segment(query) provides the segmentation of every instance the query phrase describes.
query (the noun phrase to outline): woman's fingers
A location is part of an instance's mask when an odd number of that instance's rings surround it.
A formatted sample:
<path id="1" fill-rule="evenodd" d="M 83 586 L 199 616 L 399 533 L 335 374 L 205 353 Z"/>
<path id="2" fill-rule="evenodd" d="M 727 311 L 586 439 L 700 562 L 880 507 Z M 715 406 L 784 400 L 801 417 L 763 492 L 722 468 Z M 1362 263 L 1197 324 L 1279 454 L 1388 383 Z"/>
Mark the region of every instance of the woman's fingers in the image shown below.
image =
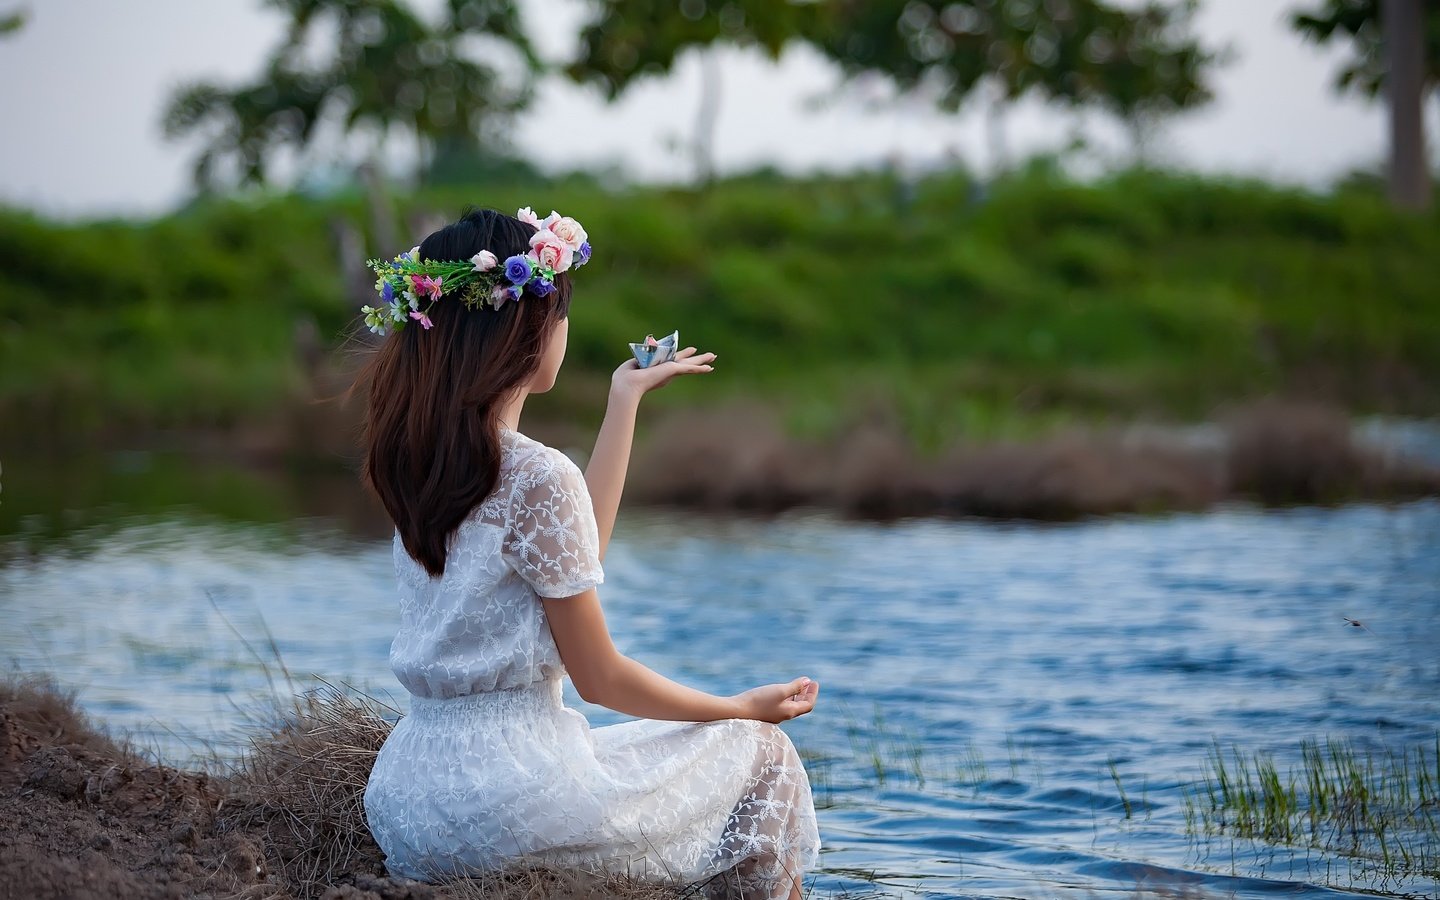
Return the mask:
<path id="1" fill-rule="evenodd" d="M 666 364 L 671 369 L 673 374 L 688 374 L 713 371 L 713 366 L 709 364 L 717 357 L 714 353 L 706 353 L 698 355 L 688 356 L 683 359 L 678 358 L 670 361 Z"/>
<path id="2" fill-rule="evenodd" d="M 671 361 L 678 363 L 702 364 L 712 361 L 717 357 L 714 353 L 697 353 L 696 348 L 692 347 L 687 347 L 675 355 Z"/>
<path id="3" fill-rule="evenodd" d="M 633 386 L 643 393 L 662 387 L 675 377 L 683 375 L 710 373 L 714 368 L 712 364 L 716 357 L 715 352 L 698 353 L 695 347 L 687 347 L 669 361 L 642 369 L 634 359 L 627 360 L 616 369 L 613 377 Z"/>
<path id="4" fill-rule="evenodd" d="M 792 697 L 787 698 L 785 704 L 794 718 L 803 715 L 813 710 L 818 699 L 819 683 L 812 681 Z"/>

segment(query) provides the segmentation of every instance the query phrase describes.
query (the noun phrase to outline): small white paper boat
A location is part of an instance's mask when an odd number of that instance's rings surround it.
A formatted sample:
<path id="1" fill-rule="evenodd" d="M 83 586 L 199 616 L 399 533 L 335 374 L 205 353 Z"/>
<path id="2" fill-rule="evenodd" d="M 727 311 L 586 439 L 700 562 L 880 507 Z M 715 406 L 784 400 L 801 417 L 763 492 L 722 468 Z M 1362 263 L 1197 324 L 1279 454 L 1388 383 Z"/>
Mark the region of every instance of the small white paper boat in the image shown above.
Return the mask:
<path id="1" fill-rule="evenodd" d="M 645 341 L 637 343 L 633 342 L 629 344 L 640 368 L 645 368 L 672 360 L 678 348 L 679 342 L 678 330 L 665 337 L 657 340 L 652 335 L 648 335 Z"/>

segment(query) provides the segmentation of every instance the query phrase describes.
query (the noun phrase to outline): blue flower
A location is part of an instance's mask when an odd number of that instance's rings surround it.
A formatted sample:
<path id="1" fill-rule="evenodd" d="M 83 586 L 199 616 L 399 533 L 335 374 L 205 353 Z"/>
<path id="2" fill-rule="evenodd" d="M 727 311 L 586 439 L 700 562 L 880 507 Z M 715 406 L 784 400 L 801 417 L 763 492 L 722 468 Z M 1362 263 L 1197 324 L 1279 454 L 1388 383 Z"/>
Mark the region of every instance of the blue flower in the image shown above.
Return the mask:
<path id="1" fill-rule="evenodd" d="M 514 255 L 505 260 L 505 277 L 513 284 L 522 285 L 532 277 L 533 267 L 529 259 L 523 255 Z"/>
<path id="2" fill-rule="evenodd" d="M 394 299 L 394 286 L 387 280 L 385 280 L 381 289 L 381 296 L 386 303 L 391 303 Z"/>
<path id="3" fill-rule="evenodd" d="M 542 297 L 547 296 L 555 290 L 555 286 L 551 280 L 544 278 L 538 278 L 530 286 L 533 293 L 537 296 Z"/>
<path id="4" fill-rule="evenodd" d="M 592 252 L 591 244 L 587 241 L 582 242 L 578 249 L 574 265 L 577 267 L 582 266 L 590 260 Z"/>

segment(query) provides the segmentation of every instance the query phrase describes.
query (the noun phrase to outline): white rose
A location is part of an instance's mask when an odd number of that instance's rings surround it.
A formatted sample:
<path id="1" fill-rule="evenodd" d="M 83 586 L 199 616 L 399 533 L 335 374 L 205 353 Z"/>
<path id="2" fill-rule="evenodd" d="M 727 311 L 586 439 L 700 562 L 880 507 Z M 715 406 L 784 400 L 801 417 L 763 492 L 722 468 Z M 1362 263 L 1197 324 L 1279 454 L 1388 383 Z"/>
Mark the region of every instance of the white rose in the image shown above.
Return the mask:
<path id="1" fill-rule="evenodd" d="M 518 210 L 516 216 L 521 221 L 531 225 L 540 230 L 543 228 L 538 217 L 530 207 L 525 207 Z"/>
<path id="2" fill-rule="evenodd" d="M 470 258 L 474 266 L 474 271 L 479 272 L 487 271 L 498 265 L 498 259 L 491 251 L 483 250 Z"/>

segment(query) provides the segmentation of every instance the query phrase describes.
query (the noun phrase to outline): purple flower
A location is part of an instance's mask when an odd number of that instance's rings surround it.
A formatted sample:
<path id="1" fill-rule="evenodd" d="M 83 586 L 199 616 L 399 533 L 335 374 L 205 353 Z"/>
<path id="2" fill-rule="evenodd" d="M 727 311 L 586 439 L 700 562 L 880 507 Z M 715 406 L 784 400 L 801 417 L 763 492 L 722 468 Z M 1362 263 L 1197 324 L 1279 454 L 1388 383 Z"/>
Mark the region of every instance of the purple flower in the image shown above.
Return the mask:
<path id="1" fill-rule="evenodd" d="M 490 305 L 497 310 L 507 301 L 519 301 L 523 287 L 516 285 L 504 285 L 498 284 L 493 287 L 490 298 Z"/>
<path id="2" fill-rule="evenodd" d="M 390 281 L 386 280 L 382 283 L 381 296 L 385 302 L 390 303 L 394 301 L 395 292 L 393 286 Z"/>
<path id="3" fill-rule="evenodd" d="M 536 296 L 543 297 L 547 296 L 555 290 L 554 284 L 551 280 L 544 278 L 538 278 L 531 285 L 531 290 Z"/>
<path id="4" fill-rule="evenodd" d="M 581 244 L 577 251 L 575 265 L 577 267 L 587 264 L 591 257 L 592 251 L 591 245 L 587 240 Z"/>
<path id="5" fill-rule="evenodd" d="M 512 284 L 522 285 L 531 278 L 533 271 L 532 262 L 524 255 L 514 255 L 505 260 L 505 276 Z"/>

